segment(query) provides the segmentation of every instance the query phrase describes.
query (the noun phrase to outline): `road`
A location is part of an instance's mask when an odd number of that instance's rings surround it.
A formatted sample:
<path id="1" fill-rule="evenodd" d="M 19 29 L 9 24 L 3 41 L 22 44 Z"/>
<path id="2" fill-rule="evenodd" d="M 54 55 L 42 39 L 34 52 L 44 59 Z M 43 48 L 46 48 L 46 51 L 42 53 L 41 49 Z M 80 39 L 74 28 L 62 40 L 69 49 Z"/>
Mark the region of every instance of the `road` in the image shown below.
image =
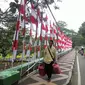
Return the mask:
<path id="1" fill-rule="evenodd" d="M 78 54 L 79 62 L 80 72 L 81 84 L 81 85 L 85 85 L 85 57 L 80 55 L 81 54 Z"/>
<path id="2" fill-rule="evenodd" d="M 81 54 L 77 54 L 75 63 L 73 71 L 73 73 L 71 81 L 69 85 L 85 85 L 85 57 L 80 55 Z"/>

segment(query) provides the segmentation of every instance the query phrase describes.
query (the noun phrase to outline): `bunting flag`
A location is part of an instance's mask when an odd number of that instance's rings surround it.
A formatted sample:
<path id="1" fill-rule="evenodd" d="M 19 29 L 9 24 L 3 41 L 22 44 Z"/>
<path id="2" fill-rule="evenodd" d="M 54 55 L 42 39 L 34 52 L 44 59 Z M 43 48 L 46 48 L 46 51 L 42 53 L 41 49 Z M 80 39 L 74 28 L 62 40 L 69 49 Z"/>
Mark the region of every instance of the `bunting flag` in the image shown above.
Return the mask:
<path id="1" fill-rule="evenodd" d="M 40 46 L 41 42 L 39 40 L 39 45 L 37 45 L 37 41 L 38 33 L 39 29 L 38 31 L 39 25 L 37 24 L 41 22 L 40 10 L 37 6 L 37 14 L 36 27 L 36 33 L 35 37 L 34 50 L 34 60 L 36 58 L 37 54 L 37 49 L 38 51 L 38 57 L 40 57 Z M 40 37 L 41 37 L 41 36 L 40 35 Z"/>
<path id="2" fill-rule="evenodd" d="M 43 16 L 43 14 L 41 17 L 41 13 L 39 8 L 38 6 L 36 10 L 34 4 L 35 3 L 31 3 L 31 11 L 29 19 L 30 17 L 30 31 L 29 36 L 30 34 L 30 39 L 28 45 L 27 54 L 26 52 L 26 57 L 29 57 L 30 55 L 30 53 L 32 49 L 32 36 L 31 38 L 32 34 L 32 29 L 31 25 L 37 25 L 35 26 L 36 28 L 35 40 L 34 47 L 34 58 L 35 60 L 36 56 L 38 50 L 38 57 L 40 57 L 40 48 L 43 36 L 44 38 L 44 47 L 45 49 L 48 44 L 48 32 L 49 34 L 48 29 L 48 25 L 49 27 L 47 20 L 48 22 L 48 18 L 47 14 L 44 21 Z M 16 28 L 13 40 L 12 48 L 13 50 L 13 59 L 17 58 L 16 57 L 18 46 L 18 42 L 19 30 L 22 30 L 22 34 L 24 38 L 23 39 L 23 47 L 22 58 L 24 57 L 26 49 L 26 43 L 24 37 L 25 39 L 26 27 L 25 29 L 26 23 L 27 22 L 28 24 L 27 12 L 28 12 L 26 7 L 27 1 L 28 0 L 21 0 L 19 11 L 19 16 L 16 24 Z M 56 30 L 56 25 L 50 21 L 50 40 L 54 40 L 55 42 L 55 47 L 58 46 L 58 49 L 64 51 L 62 50 L 71 49 L 72 47 L 72 40 L 68 37 L 61 31 L 59 27 L 57 29 L 59 30 Z M 39 29 L 39 23 L 41 27 L 40 38 L 38 46 L 37 45 L 38 31 L 39 31 L 38 27 Z"/>
<path id="3" fill-rule="evenodd" d="M 44 48 L 48 47 L 47 46 L 48 40 L 48 33 L 47 35 L 48 31 L 48 21 L 47 23 L 48 19 L 47 14 L 45 18 L 46 19 L 45 22 L 45 35 Z"/>
<path id="4" fill-rule="evenodd" d="M 57 32 L 58 38 L 57 42 L 58 44 L 58 49 L 62 51 L 68 50 L 72 48 L 72 40 L 68 37 L 61 31 L 59 27 L 58 28 L 58 34 Z"/>
<path id="5" fill-rule="evenodd" d="M 21 0 L 20 8 L 19 11 L 19 15 L 16 26 L 16 30 L 14 36 L 12 48 L 13 50 L 13 56 L 14 60 L 16 57 L 18 45 L 18 40 L 19 32 L 21 21 L 20 22 L 21 18 L 21 13 L 24 17 L 25 12 L 25 8 L 26 0 Z M 24 22 L 24 21 L 23 20 L 23 22 Z"/>
<path id="6" fill-rule="evenodd" d="M 50 40 L 53 40 L 53 28 L 51 24 L 51 20 L 50 22 Z"/>
<path id="7" fill-rule="evenodd" d="M 24 36 L 26 31 L 25 24 L 26 21 L 28 21 L 28 18 L 26 16 L 26 12 L 25 14 L 26 10 L 26 1 L 28 0 L 21 0 L 20 9 L 19 8 L 20 15 L 22 19 L 21 20 L 22 24 L 21 22 L 22 35 Z"/>
<path id="8" fill-rule="evenodd" d="M 53 37 L 55 48 L 56 46 L 56 45 L 57 33 L 56 27 L 53 21 Z"/>
<path id="9" fill-rule="evenodd" d="M 59 27 L 58 28 L 58 33 L 57 34 L 58 38 L 58 42 L 57 40 L 58 44 L 58 50 L 61 51 L 62 50 L 61 46 L 62 44 L 62 33 Z"/>
<path id="10" fill-rule="evenodd" d="M 37 15 L 35 11 L 34 5 L 35 4 L 31 3 L 31 14 L 30 19 L 31 23 L 36 24 L 37 24 Z"/>
<path id="11" fill-rule="evenodd" d="M 20 26 L 19 28 L 20 24 L 19 18 L 18 18 L 16 26 L 16 30 L 14 35 L 12 47 L 13 53 L 13 59 L 17 58 L 16 57 L 18 45 L 18 41 L 19 31 Z"/>
<path id="12" fill-rule="evenodd" d="M 20 15 L 22 15 L 22 22 L 23 20 L 22 24 L 22 28 L 21 26 L 23 38 L 23 47 L 22 58 L 23 61 L 23 57 L 24 59 L 26 49 L 25 48 L 26 44 L 25 41 L 24 37 L 25 38 L 26 29 L 25 24 L 25 20 L 26 14 L 25 16 L 26 8 L 26 0 L 22 0 L 21 2 Z M 21 12 L 21 10 L 22 10 L 22 11 Z"/>

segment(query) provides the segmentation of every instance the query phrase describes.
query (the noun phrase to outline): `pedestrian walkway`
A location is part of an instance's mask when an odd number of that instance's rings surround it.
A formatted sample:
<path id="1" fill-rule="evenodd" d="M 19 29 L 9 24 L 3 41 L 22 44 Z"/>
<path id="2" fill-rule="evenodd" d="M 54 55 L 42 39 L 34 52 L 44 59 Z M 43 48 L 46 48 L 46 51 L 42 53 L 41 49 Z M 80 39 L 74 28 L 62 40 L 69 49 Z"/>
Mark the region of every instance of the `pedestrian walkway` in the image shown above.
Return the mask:
<path id="1" fill-rule="evenodd" d="M 19 85 L 67 85 L 69 82 L 71 78 L 72 72 L 73 67 L 75 59 L 75 50 L 72 51 L 60 58 L 58 62 L 60 66 L 62 73 L 63 74 L 53 74 L 52 77 L 51 82 L 47 82 L 47 76 L 42 77 L 37 73 L 30 76 L 27 75 L 27 76 L 20 81 Z"/>

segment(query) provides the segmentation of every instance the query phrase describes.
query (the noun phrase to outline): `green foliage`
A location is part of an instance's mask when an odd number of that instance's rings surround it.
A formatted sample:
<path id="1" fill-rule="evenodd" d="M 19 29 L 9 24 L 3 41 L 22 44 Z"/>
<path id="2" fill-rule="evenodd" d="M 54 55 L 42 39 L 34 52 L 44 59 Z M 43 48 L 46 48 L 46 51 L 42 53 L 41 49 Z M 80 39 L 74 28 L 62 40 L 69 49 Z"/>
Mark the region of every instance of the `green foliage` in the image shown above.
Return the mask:
<path id="1" fill-rule="evenodd" d="M 58 24 L 60 28 L 65 28 L 67 26 L 66 22 L 62 21 L 58 21 Z"/>
<path id="2" fill-rule="evenodd" d="M 81 26 L 82 27 L 80 27 L 78 32 L 85 38 L 85 22 L 83 22 Z"/>
<path id="3" fill-rule="evenodd" d="M 84 47 L 85 43 L 85 39 L 82 35 L 78 34 L 72 37 L 73 43 L 73 47 L 78 46 L 82 46 L 83 45 Z"/>
<path id="4" fill-rule="evenodd" d="M 1 53 L 4 58 L 7 54 L 8 53 L 13 49 L 11 49 L 12 47 L 12 43 L 14 31 L 15 28 L 14 27 L 10 27 L 5 29 L 3 28 L 1 28 L 0 31 L 0 38 L 1 36 L 0 43 L 0 53 Z"/>

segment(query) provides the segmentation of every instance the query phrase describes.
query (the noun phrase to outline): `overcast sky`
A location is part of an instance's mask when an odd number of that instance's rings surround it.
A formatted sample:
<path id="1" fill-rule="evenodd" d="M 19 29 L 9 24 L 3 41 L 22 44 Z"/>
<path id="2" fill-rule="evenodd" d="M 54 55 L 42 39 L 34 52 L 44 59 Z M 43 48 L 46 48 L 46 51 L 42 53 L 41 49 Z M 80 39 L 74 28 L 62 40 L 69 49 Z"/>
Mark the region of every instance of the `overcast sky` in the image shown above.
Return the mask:
<path id="1" fill-rule="evenodd" d="M 78 30 L 81 25 L 85 20 L 85 10 L 84 12 L 85 8 L 85 0 L 62 0 L 62 3 L 57 2 L 59 3 L 57 3 L 60 8 L 60 10 L 56 10 L 56 12 L 53 10 L 52 10 L 55 16 L 57 21 L 60 20 L 64 21 L 68 24 L 67 28 L 69 29 L 73 29 L 74 31 L 78 31 Z"/>
<path id="2" fill-rule="evenodd" d="M 77 32 L 78 30 L 78 29 L 85 20 L 85 0 L 62 0 L 62 3 L 58 2 L 56 3 L 60 8 L 60 10 L 56 10 L 56 11 L 52 9 L 55 9 L 51 7 L 53 13 L 56 18 L 57 21 L 61 20 L 66 22 L 68 24 L 67 28 L 70 29 L 72 29 Z M 0 8 L 3 8 L 1 9 L 6 10 L 9 5 L 9 2 L 13 0 L 11 0 L 0 0 Z M 5 3 L 3 2 L 5 1 Z"/>

